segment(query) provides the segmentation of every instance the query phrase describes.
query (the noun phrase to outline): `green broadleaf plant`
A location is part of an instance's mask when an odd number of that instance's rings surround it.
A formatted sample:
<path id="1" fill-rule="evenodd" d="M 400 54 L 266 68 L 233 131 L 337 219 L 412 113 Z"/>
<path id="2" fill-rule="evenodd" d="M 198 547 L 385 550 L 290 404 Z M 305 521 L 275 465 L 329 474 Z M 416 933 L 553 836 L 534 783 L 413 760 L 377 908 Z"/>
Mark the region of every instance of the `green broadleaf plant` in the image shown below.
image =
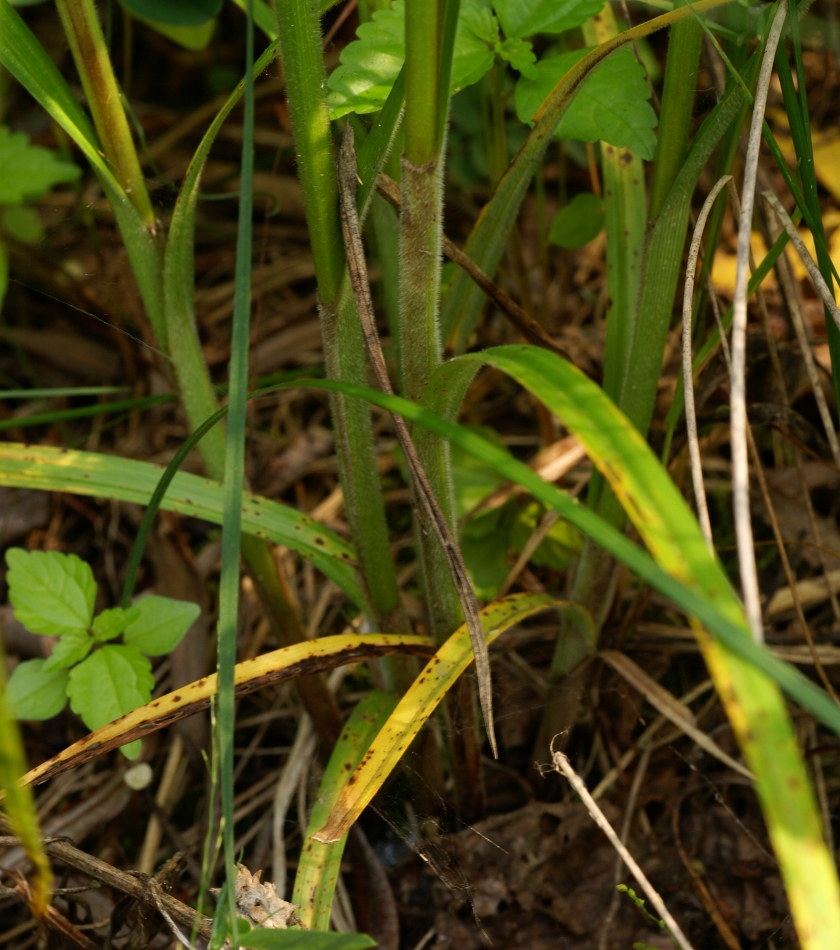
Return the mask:
<path id="1" fill-rule="evenodd" d="M 7 127 L 0 124 L 0 310 L 8 287 L 8 254 L 3 241 L 4 236 L 21 243 L 33 244 L 41 238 L 43 229 L 36 212 L 24 205 L 36 200 L 57 185 L 77 180 L 82 172 L 79 167 L 60 158 L 53 150 L 31 145 L 26 134 L 13 132 Z"/>
<path id="2" fill-rule="evenodd" d="M 528 123 L 559 80 L 589 51 L 584 49 L 536 60 L 531 43 L 524 39 L 536 33 L 558 33 L 581 25 L 602 7 L 599 0 L 558 4 L 540 0 L 536 3 L 519 4 L 499 0 L 492 9 L 476 0 L 465 0 L 461 4 L 454 49 L 450 87 L 452 94 L 480 80 L 493 66 L 496 56 L 521 74 L 516 86 L 516 112 L 521 121 Z M 656 115 L 649 103 L 650 93 L 644 70 L 630 49 L 619 50 L 590 75 L 554 134 L 557 138 L 607 142 L 618 147 L 629 146 L 648 160 L 654 155 Z M 328 76 L 330 115 L 334 120 L 352 112 L 363 114 L 381 110 L 405 59 L 405 10 L 403 0 L 396 0 L 392 7 L 376 12 L 371 21 L 360 26 L 357 39 L 342 51 L 341 64 Z"/>
<path id="3" fill-rule="evenodd" d="M 15 668 L 8 684 L 8 697 L 18 718 L 41 720 L 56 716 L 68 703 L 92 731 L 149 701 L 154 682 L 148 657 L 168 653 L 178 644 L 201 610 L 196 604 L 154 595 L 141 598 L 129 609 L 109 608 L 94 616 L 96 585 L 90 566 L 76 556 L 54 552 L 27 552 L 17 547 L 7 551 L 9 597 L 16 617 L 31 633 L 59 637 L 49 658 L 24 661 Z M 141 744 L 138 739 L 122 748 L 127 758 L 137 758 Z M 122 636 L 123 643 L 111 642 Z"/>

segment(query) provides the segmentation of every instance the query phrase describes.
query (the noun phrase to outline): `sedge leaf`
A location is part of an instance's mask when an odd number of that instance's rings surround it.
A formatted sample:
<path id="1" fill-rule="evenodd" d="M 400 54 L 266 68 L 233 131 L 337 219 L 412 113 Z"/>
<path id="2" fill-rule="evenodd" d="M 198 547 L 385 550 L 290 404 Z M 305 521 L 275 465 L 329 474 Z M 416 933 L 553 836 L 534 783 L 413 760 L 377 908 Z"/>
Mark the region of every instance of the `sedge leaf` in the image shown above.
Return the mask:
<path id="1" fill-rule="evenodd" d="M 656 139 L 653 130 L 657 123 L 656 115 L 649 102 L 650 90 L 645 78 L 645 71 L 629 48 L 624 47 L 615 51 L 588 75 L 560 121 L 554 133 L 557 138 L 593 142 L 601 140 L 617 147 L 629 147 L 645 160 L 653 159 Z M 515 91 L 516 112 L 521 121 L 533 124 L 532 118 L 563 77 L 587 54 L 588 50 L 578 50 L 541 59 L 536 65 L 537 76 L 533 79 L 523 76 L 518 80 Z"/>
<path id="2" fill-rule="evenodd" d="M 95 642 L 86 631 L 77 630 L 63 634 L 55 645 L 51 655 L 46 661 L 43 668 L 44 672 L 51 672 L 55 670 L 64 670 L 81 661 L 90 651 Z"/>
<path id="3" fill-rule="evenodd" d="M 7 550 L 9 599 L 13 606 L 15 617 L 32 633 L 48 635 L 60 635 L 72 630 L 86 630 L 92 619 L 96 590 L 96 586 L 91 567 L 75 555 L 65 555 L 59 552 L 26 552 L 18 547 Z"/>
<path id="4" fill-rule="evenodd" d="M 82 171 L 78 166 L 60 159 L 55 152 L 45 148 L 31 145 L 25 133 L 15 133 L 5 126 L 0 126 L 0 204 L 18 204 L 38 198 L 58 184 L 73 181 L 80 177 Z"/>
<path id="5" fill-rule="evenodd" d="M 49 719 L 61 712 L 67 701 L 68 672 L 64 670 L 45 671 L 46 660 L 35 659 L 22 662 L 16 667 L 7 683 L 7 696 L 17 719 L 40 720 Z"/>
<path id="6" fill-rule="evenodd" d="M 200 613 L 200 606 L 194 603 L 151 594 L 138 600 L 134 606 L 137 616 L 126 626 L 124 638 L 125 642 L 145 654 L 155 656 L 167 653 L 176 647 Z"/>

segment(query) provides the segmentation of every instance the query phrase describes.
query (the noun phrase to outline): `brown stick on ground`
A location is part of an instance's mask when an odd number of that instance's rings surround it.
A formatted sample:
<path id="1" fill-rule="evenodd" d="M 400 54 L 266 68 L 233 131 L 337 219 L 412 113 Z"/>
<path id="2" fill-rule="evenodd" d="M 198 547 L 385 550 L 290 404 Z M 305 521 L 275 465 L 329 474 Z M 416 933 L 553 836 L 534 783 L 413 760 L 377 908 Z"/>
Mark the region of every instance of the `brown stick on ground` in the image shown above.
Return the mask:
<path id="1" fill-rule="evenodd" d="M 159 888 L 155 894 L 149 878 L 125 873 L 75 847 L 64 839 L 49 839 L 45 839 L 45 849 L 51 858 L 60 861 L 92 879 L 97 880 L 156 909 L 159 903 L 175 921 L 190 930 L 196 925 L 198 934 L 209 938 L 212 927 L 212 919 L 199 917 L 196 911 Z M 0 830 L 5 834 L 11 834 L 6 817 L 0 816 Z"/>

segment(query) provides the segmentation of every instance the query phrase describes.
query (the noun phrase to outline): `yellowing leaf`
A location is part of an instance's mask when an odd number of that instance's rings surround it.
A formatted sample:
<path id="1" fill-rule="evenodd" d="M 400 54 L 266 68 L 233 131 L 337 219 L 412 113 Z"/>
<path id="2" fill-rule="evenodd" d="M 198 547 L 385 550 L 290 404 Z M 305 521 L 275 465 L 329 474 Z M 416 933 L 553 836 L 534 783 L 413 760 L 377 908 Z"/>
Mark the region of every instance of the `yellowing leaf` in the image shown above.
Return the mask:
<path id="1" fill-rule="evenodd" d="M 314 837 L 318 841 L 328 843 L 341 839 L 374 796 L 449 689 L 474 659 L 468 630 L 465 623 L 441 646 L 403 697 L 363 757 L 361 763 L 349 778 L 328 821 Z M 481 611 L 481 619 L 488 645 L 509 628 L 533 614 L 563 603 L 547 595 L 517 594 L 493 603 Z"/>

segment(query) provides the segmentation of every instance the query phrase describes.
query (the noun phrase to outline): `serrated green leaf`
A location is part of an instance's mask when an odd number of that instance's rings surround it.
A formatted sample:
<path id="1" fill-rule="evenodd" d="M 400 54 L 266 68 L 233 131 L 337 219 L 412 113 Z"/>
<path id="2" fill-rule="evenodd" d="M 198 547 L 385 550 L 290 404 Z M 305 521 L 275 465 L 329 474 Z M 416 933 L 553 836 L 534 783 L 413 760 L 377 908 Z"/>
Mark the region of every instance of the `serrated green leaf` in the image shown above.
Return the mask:
<path id="1" fill-rule="evenodd" d="M 391 8 L 377 11 L 371 20 L 358 28 L 356 40 L 346 46 L 340 55 L 341 63 L 328 77 L 330 117 L 335 120 L 351 112 L 362 114 L 375 112 L 382 108 L 403 64 L 405 56 L 405 17 L 404 0 L 395 0 Z M 493 65 L 493 52 L 483 40 L 459 18 L 452 63 L 451 89 L 453 93 L 479 80 Z"/>
<path id="2" fill-rule="evenodd" d="M 463 0 L 459 14 L 464 24 L 480 39 L 490 46 L 500 41 L 499 23 L 491 8 L 483 4 L 478 0 Z"/>
<path id="3" fill-rule="evenodd" d="M 155 595 L 150 595 L 137 601 L 134 607 L 138 612 L 138 616 L 126 627 L 124 641 L 145 654 L 155 656 L 170 652 L 181 640 L 200 613 L 200 606 L 194 603 Z"/>
<path id="4" fill-rule="evenodd" d="M 46 660 L 36 659 L 22 662 L 15 668 L 7 684 L 7 697 L 18 719 L 39 720 L 49 719 L 61 712 L 67 701 L 68 672 L 64 670 L 45 671 Z"/>
<path id="5" fill-rule="evenodd" d="M 48 635 L 60 635 L 69 631 L 86 630 L 91 621 L 96 593 L 96 586 L 91 567 L 75 555 L 65 555 L 59 552 L 26 552 L 18 547 L 7 550 L 9 599 L 13 606 L 15 617 L 32 633 Z"/>
<path id="6" fill-rule="evenodd" d="M 599 12 L 603 4 L 600 0 L 495 0 L 494 6 L 506 37 L 529 37 L 539 33 L 559 33 L 580 26 L 588 19 Z"/>
<path id="7" fill-rule="evenodd" d="M 569 249 L 582 247 L 597 236 L 604 226 L 605 216 L 604 199 L 590 192 L 576 194 L 555 216 L 549 234 L 550 241 L 557 246 Z"/>
<path id="8" fill-rule="evenodd" d="M 495 49 L 499 56 L 524 76 L 530 79 L 535 79 L 539 76 L 536 67 L 536 57 L 531 43 L 518 38 L 508 38 Z"/>
<path id="9" fill-rule="evenodd" d="M 22 133 L 15 133 L 5 126 L 0 126 L 0 204 L 18 204 L 36 199 L 58 184 L 76 180 L 82 172 L 78 166 L 62 160 L 51 150 L 30 144 L 28 137 Z"/>
<path id="10" fill-rule="evenodd" d="M 137 614 L 132 614 L 121 608 L 117 607 L 104 610 L 94 619 L 92 626 L 93 637 L 98 641 L 103 642 L 114 639 L 124 631 L 132 619 L 136 618 Z"/>
<path id="11" fill-rule="evenodd" d="M 71 707 L 90 729 L 94 730 L 149 702 L 153 680 L 150 663 L 135 647 L 108 644 L 99 649 L 70 671 L 67 689 Z"/>
<path id="12" fill-rule="evenodd" d="M 658 121 L 649 101 L 650 89 L 645 79 L 645 72 L 629 48 L 621 48 L 614 52 L 593 70 L 583 83 L 554 132 L 557 138 L 594 142 L 601 140 L 618 147 L 629 147 L 647 161 L 653 158 L 656 138 L 653 131 Z M 529 122 L 557 84 L 588 51 L 579 50 L 541 59 L 536 65 L 537 79 L 520 78 L 516 84 L 515 101 L 517 115 L 523 122 Z"/>
<path id="13" fill-rule="evenodd" d="M 80 630 L 64 633 L 53 648 L 52 654 L 45 662 L 43 670 L 49 672 L 66 669 L 83 659 L 94 645 L 94 639 L 85 631 Z"/>
<path id="14" fill-rule="evenodd" d="M 14 240 L 27 244 L 33 244 L 39 241 L 43 236 L 44 230 L 39 217 L 34 209 L 17 205 L 1 208 L 0 223 L 0 230 Z"/>

